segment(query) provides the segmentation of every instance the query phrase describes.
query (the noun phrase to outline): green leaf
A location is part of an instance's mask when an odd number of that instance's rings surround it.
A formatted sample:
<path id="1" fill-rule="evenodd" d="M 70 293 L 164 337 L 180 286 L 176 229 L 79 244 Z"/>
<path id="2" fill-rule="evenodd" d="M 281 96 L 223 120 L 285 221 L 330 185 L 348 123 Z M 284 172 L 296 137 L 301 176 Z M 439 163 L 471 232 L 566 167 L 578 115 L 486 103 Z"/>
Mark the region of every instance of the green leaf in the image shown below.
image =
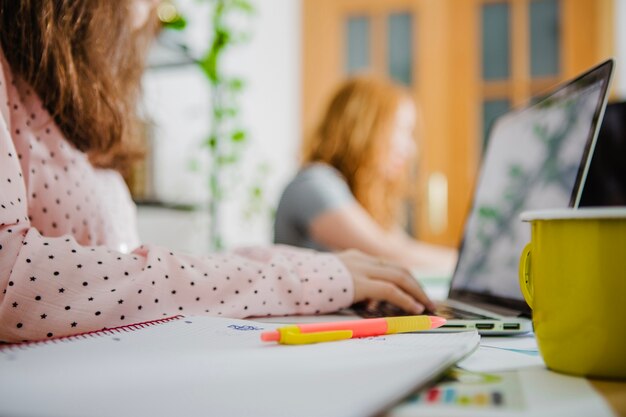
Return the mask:
<path id="1" fill-rule="evenodd" d="M 214 85 L 218 84 L 220 82 L 220 78 L 218 70 L 218 63 L 225 47 L 229 44 L 231 36 L 229 32 L 224 28 L 215 28 L 213 41 L 209 50 L 199 62 L 200 67 Z"/>
<path id="2" fill-rule="evenodd" d="M 216 199 L 221 195 L 221 188 L 218 181 L 217 177 L 214 176 L 216 175 L 212 175 L 209 179 L 209 185 L 211 196 Z"/>
<path id="3" fill-rule="evenodd" d="M 518 164 L 513 164 L 509 169 L 509 176 L 515 178 L 519 177 L 523 175 L 523 168 Z"/>
<path id="4" fill-rule="evenodd" d="M 217 66 L 217 57 L 213 50 L 210 50 L 198 63 L 198 64 L 202 70 L 209 79 L 213 85 L 217 84 L 219 81 Z"/>
<path id="5" fill-rule="evenodd" d="M 238 159 L 236 155 L 230 154 L 232 155 L 220 155 L 217 159 L 217 163 L 222 166 L 237 163 Z"/>
<path id="6" fill-rule="evenodd" d="M 518 196 L 519 195 L 511 190 L 506 190 L 503 195 L 503 198 L 507 201 L 514 201 Z"/>
<path id="7" fill-rule="evenodd" d="M 213 48 L 217 50 L 223 49 L 232 39 L 232 34 L 227 28 L 222 26 L 215 29 L 214 36 Z"/>
<path id="8" fill-rule="evenodd" d="M 229 89 L 233 92 L 238 92 L 242 90 L 245 86 L 245 82 L 243 79 L 239 78 L 231 78 L 228 82 L 227 84 Z"/>
<path id="9" fill-rule="evenodd" d="M 184 29 L 187 25 L 187 20 L 181 15 L 177 15 L 173 20 L 165 22 L 162 22 L 164 28 L 172 30 L 180 31 Z"/>
<path id="10" fill-rule="evenodd" d="M 541 125 L 536 125 L 533 127 L 533 131 L 536 137 L 540 139 L 541 141 L 546 142 L 550 139 L 548 135 L 548 132 L 546 127 Z"/>
<path id="11" fill-rule="evenodd" d="M 245 0 L 232 0 L 232 3 L 231 3 L 234 7 L 240 11 L 244 12 L 247 14 L 252 14 L 256 11 L 255 10 L 253 6 L 249 1 Z"/>
<path id="12" fill-rule="evenodd" d="M 204 141 L 203 145 L 211 149 L 211 150 L 215 150 L 217 147 L 218 142 L 218 138 L 216 135 L 212 135 Z"/>
<path id="13" fill-rule="evenodd" d="M 484 218 L 495 219 L 499 217 L 499 214 L 496 208 L 484 206 L 479 208 L 479 215 Z"/>
<path id="14" fill-rule="evenodd" d="M 213 113 L 216 119 L 218 120 L 222 120 L 228 117 L 235 117 L 238 113 L 238 109 L 234 107 L 217 107 L 213 109 Z"/>
<path id="15" fill-rule="evenodd" d="M 235 142 L 242 142 L 246 140 L 247 136 L 246 132 L 242 130 L 235 130 L 231 136 L 232 141 Z"/>
<path id="16" fill-rule="evenodd" d="M 225 247 L 223 240 L 221 236 L 215 236 L 213 239 L 213 250 L 215 251 L 219 251 L 224 249 Z"/>

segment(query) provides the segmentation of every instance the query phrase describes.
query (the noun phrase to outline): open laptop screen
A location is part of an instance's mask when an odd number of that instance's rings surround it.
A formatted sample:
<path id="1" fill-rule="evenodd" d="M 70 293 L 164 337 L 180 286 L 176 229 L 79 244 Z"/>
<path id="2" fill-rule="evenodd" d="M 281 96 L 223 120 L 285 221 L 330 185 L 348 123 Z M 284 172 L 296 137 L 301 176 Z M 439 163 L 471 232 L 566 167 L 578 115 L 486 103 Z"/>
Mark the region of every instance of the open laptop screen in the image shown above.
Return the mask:
<path id="1" fill-rule="evenodd" d="M 524 108 L 501 116 L 491 130 L 471 211 L 466 224 L 464 237 L 451 287 L 450 297 L 495 303 L 523 311 L 527 310 L 518 285 L 518 265 L 521 251 L 530 238 L 530 227 L 519 220 L 520 213 L 527 210 L 552 208 L 577 207 L 580 197 L 579 186 L 584 180 L 597 135 L 597 124 L 606 105 L 606 93 L 612 68 L 612 61 L 607 61 Z"/>

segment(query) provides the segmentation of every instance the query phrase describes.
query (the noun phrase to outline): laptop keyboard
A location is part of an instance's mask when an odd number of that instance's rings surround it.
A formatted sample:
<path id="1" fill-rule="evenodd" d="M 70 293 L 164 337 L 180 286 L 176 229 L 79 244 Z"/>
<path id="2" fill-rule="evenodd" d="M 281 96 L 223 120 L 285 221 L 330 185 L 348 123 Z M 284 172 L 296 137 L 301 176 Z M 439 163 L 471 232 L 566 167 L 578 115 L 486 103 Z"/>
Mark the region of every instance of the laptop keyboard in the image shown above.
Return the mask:
<path id="1" fill-rule="evenodd" d="M 468 319 L 472 320 L 481 319 L 494 319 L 491 317 L 472 312 L 458 308 L 453 307 L 448 305 L 443 304 L 437 306 L 436 315 L 448 319 Z"/>
<path id="2" fill-rule="evenodd" d="M 365 318 L 390 317 L 411 315 L 412 314 L 388 302 L 378 302 L 370 301 L 368 302 L 360 302 L 352 305 L 352 310 L 358 315 Z M 447 319 L 468 319 L 472 320 L 481 319 L 493 319 L 493 318 L 443 304 L 439 304 L 434 314 Z"/>

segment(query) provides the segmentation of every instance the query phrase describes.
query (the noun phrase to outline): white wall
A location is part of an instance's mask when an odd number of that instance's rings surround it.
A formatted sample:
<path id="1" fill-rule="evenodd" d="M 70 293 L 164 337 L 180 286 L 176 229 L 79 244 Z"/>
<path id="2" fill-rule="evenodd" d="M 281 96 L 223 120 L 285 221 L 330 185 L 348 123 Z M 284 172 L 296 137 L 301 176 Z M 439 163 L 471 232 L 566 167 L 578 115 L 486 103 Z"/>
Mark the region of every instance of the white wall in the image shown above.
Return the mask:
<path id="1" fill-rule="evenodd" d="M 250 82 L 243 103 L 244 118 L 252 135 L 252 144 L 242 166 L 245 170 L 243 177 L 258 176 L 258 168 L 261 163 L 269 168 L 264 186 L 268 203 L 274 210 L 283 188 L 294 173 L 297 164 L 296 155 L 300 140 L 300 93 L 301 89 L 300 70 L 301 43 L 300 0 L 256 0 L 258 25 L 252 42 L 234 61 L 235 66 L 242 69 L 244 77 Z M 243 201 L 250 194 L 245 192 L 226 211 L 227 241 L 237 244 L 270 242 L 273 232 L 273 220 L 266 214 L 264 222 L 258 221 L 251 224 L 241 221 L 240 209 L 245 205 Z"/>
<path id="2" fill-rule="evenodd" d="M 222 225 L 227 246 L 270 243 L 272 238 L 272 211 L 275 207 L 283 187 L 295 172 L 300 128 L 300 0 L 253 0 L 257 12 L 251 20 L 253 35 L 250 43 L 236 47 L 227 58 L 227 65 L 233 75 L 241 76 L 247 83 L 241 102 L 243 124 L 251 135 L 249 146 L 240 164 L 241 169 L 236 176 L 236 186 L 222 213 Z M 149 71 L 144 79 L 145 105 L 147 113 L 155 120 L 154 179 L 157 198 L 168 203 L 195 204 L 205 202 L 208 196 L 205 175 L 192 171 L 188 168 L 190 160 L 195 159 L 206 168 L 207 160 L 200 151 L 199 144 L 209 130 L 207 117 L 209 98 L 206 82 L 197 68 L 189 66 Z M 167 211 L 161 215 L 149 210 L 140 210 L 140 234 L 144 240 L 189 250 L 189 245 L 184 242 L 186 236 L 170 236 L 172 228 L 160 227 L 159 223 L 168 222 Z M 192 0 L 179 0 L 180 5 L 190 20 L 185 42 L 196 52 L 201 51 L 207 43 L 209 26 L 206 7 Z M 262 214 L 247 220 L 242 212 L 248 207 L 249 188 L 256 180 L 261 182 L 267 199 Z M 189 225 L 198 224 L 197 216 L 189 216 Z M 203 253 L 207 247 L 198 247 L 194 252 Z M 155 229 L 163 229 L 163 236 L 154 233 Z M 185 220 L 178 215 L 178 223 Z M 267 172 L 260 175 L 264 166 Z M 204 233 L 203 227 L 197 233 Z"/>
<path id="3" fill-rule="evenodd" d="M 616 55 L 616 71 L 615 84 L 617 93 L 622 100 L 626 100 L 626 0 L 615 0 L 615 18 L 614 25 L 616 33 L 615 43 Z"/>
<path id="4" fill-rule="evenodd" d="M 209 107 L 209 95 L 203 75 L 195 66 L 184 66 L 180 67 L 151 70 L 144 76 L 144 101 L 148 116 L 153 122 L 152 143 L 152 163 L 155 199 L 172 204 L 196 204 L 205 200 L 207 193 L 203 177 L 189 169 L 190 162 L 198 155 L 199 145 L 209 128 L 207 114 Z M 206 163 L 207 158 L 200 158 L 201 163 Z"/>

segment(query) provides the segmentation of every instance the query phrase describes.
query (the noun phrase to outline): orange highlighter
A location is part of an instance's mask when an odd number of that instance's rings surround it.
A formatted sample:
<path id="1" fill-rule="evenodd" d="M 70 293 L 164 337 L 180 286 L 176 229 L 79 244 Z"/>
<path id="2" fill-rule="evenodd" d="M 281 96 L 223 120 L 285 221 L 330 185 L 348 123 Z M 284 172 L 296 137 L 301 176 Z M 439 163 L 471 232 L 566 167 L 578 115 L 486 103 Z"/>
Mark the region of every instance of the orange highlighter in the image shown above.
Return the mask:
<path id="1" fill-rule="evenodd" d="M 358 320 L 350 320 L 337 322 L 313 323 L 284 326 L 272 331 L 262 332 L 261 341 L 276 342 L 283 344 L 298 345 L 341 340 L 355 338 L 369 337 L 390 334 L 422 331 L 437 328 L 445 324 L 446 319 L 436 316 L 419 315 L 415 316 L 387 317 Z"/>

